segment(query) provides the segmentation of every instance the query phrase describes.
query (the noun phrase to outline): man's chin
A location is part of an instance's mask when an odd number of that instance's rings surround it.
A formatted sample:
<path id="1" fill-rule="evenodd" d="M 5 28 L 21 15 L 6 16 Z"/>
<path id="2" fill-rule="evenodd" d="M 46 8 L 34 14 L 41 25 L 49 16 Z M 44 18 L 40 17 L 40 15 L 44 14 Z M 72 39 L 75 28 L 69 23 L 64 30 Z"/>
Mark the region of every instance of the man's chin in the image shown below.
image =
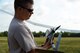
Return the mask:
<path id="1" fill-rule="evenodd" d="M 28 19 L 24 19 L 27 20 L 31 18 L 26 18 Z"/>

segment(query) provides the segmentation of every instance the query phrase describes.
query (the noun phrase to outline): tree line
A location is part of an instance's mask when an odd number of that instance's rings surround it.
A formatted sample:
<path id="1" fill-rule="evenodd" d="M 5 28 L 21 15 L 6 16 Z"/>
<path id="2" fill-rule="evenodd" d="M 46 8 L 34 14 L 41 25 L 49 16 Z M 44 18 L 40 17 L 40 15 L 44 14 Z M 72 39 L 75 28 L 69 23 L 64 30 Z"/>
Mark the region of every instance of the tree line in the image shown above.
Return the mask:
<path id="1" fill-rule="evenodd" d="M 56 37 L 60 34 L 58 33 L 62 33 L 62 37 L 80 37 L 80 33 L 76 33 L 66 32 L 56 32 L 54 36 Z M 33 31 L 35 32 L 32 32 L 35 38 L 36 37 L 45 37 L 46 33 L 41 31 L 37 32 Z M 8 31 L 3 31 L 5 32 L 0 32 L 0 37 L 7 37 L 8 35 Z"/>

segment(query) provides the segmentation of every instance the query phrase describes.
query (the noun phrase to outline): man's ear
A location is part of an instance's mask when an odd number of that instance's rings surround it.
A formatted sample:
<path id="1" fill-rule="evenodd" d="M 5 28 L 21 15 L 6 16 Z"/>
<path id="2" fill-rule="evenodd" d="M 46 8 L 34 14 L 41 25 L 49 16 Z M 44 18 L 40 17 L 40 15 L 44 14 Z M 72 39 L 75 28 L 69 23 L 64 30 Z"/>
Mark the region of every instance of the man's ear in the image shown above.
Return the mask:
<path id="1" fill-rule="evenodd" d="M 17 9 L 18 12 L 23 12 L 23 8 L 19 7 Z"/>

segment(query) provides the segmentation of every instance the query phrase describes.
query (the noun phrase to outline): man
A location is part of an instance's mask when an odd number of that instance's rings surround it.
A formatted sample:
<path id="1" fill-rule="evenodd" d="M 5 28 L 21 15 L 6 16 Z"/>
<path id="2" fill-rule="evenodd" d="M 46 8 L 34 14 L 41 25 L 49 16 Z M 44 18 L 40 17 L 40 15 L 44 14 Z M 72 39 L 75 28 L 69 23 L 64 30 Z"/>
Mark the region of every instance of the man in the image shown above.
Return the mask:
<path id="1" fill-rule="evenodd" d="M 38 52 L 36 53 L 40 52 L 35 49 L 45 50 L 44 49 L 46 50 L 50 48 L 51 46 L 49 42 L 45 42 L 47 43 L 45 44 L 41 47 L 38 47 L 35 45 L 34 38 L 31 32 L 27 26 L 26 25 L 24 21 L 29 19 L 30 17 L 33 13 L 33 8 L 32 10 L 33 4 L 33 0 L 15 0 L 14 2 L 14 6 L 15 12 L 14 17 L 11 22 L 10 25 L 8 33 L 8 39 L 9 49 L 10 53 L 34 53 Z"/>

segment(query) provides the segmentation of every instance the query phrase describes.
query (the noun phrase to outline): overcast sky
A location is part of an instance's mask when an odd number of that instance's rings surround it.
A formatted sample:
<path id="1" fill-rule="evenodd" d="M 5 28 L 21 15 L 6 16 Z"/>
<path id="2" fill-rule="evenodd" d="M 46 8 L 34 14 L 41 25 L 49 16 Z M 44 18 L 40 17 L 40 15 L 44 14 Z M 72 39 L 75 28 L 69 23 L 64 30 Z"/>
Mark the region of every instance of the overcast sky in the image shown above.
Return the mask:
<path id="1" fill-rule="evenodd" d="M 30 20 L 35 22 L 48 25 L 56 27 L 56 26 L 61 25 L 61 28 L 69 29 L 76 30 L 80 30 L 80 0 L 34 0 L 34 7 L 33 5 L 34 9 L 34 13 L 31 17 Z M 0 11 L 0 31 L 3 31 L 8 30 L 9 24 L 11 20 L 13 17 L 13 16 L 7 14 Z M 6 10 L 7 11 L 13 14 L 14 14 L 13 5 L 14 0 L 0 0 L 0 9 Z M 32 31 L 41 31 L 39 30 L 45 31 L 47 28 L 40 27 L 32 25 L 28 23 L 27 24 Z"/>

